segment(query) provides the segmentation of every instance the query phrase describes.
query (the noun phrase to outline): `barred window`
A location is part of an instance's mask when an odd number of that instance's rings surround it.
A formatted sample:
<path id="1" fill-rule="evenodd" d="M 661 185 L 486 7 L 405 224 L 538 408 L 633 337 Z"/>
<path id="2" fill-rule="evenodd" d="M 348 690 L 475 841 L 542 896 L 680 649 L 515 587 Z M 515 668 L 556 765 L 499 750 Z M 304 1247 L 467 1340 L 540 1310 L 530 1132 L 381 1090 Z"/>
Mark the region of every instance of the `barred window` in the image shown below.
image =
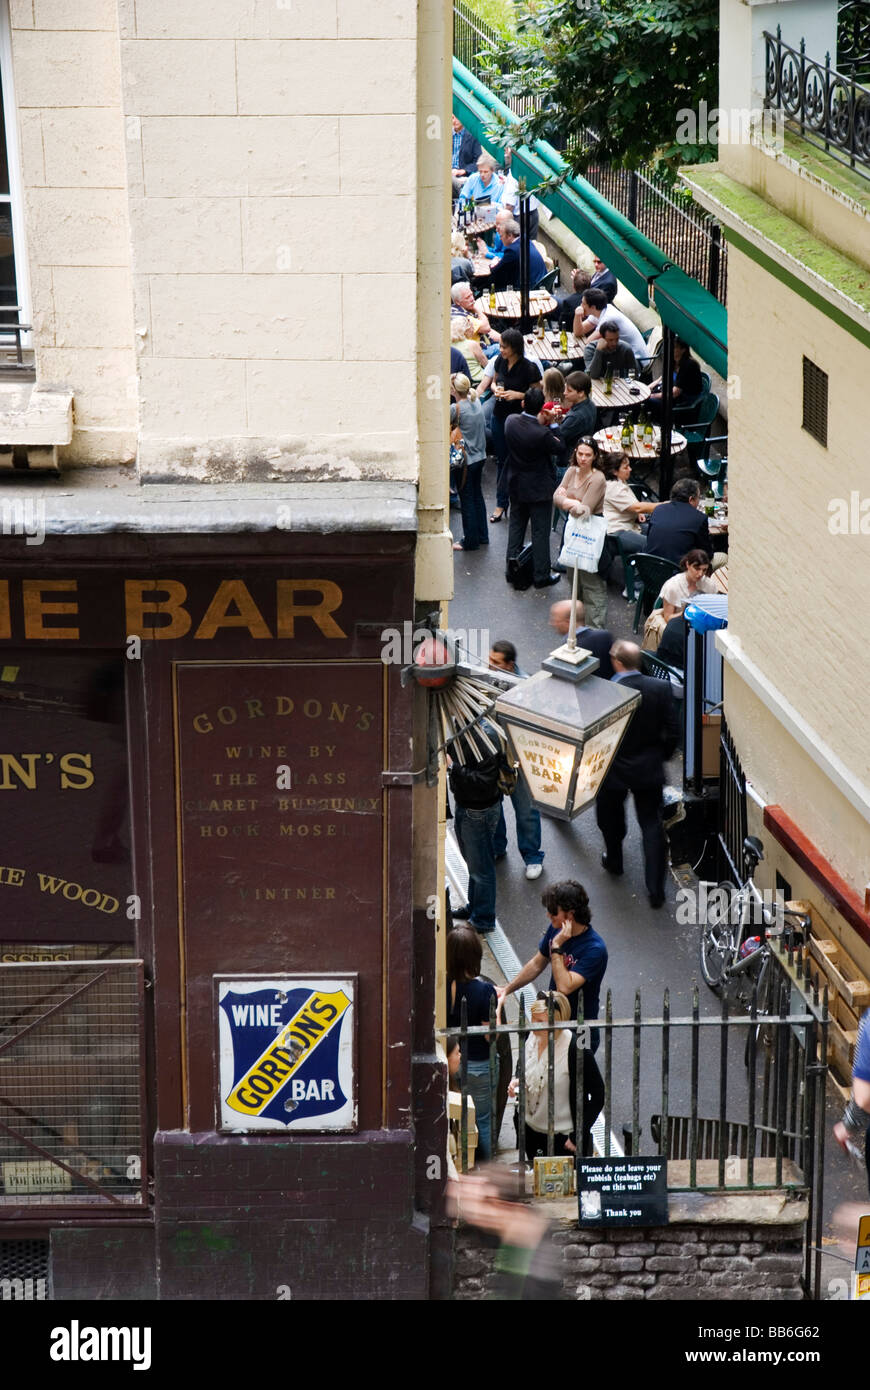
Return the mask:
<path id="1" fill-rule="evenodd" d="M 828 375 L 804 356 L 803 361 L 803 429 L 809 432 L 823 447 L 827 447 L 828 409 Z"/>

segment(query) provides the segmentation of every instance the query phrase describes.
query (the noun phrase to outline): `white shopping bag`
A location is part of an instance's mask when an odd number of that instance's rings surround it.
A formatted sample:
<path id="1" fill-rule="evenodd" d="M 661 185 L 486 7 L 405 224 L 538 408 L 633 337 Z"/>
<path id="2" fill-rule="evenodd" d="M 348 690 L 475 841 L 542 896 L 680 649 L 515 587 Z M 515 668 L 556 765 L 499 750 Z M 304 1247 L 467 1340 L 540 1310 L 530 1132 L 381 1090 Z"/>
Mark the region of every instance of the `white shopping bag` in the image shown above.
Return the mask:
<path id="1" fill-rule="evenodd" d="M 569 514 L 566 523 L 559 563 L 567 567 L 575 567 L 587 572 L 596 573 L 603 550 L 606 534 L 606 523 L 603 517 L 595 515 L 582 519 Z"/>

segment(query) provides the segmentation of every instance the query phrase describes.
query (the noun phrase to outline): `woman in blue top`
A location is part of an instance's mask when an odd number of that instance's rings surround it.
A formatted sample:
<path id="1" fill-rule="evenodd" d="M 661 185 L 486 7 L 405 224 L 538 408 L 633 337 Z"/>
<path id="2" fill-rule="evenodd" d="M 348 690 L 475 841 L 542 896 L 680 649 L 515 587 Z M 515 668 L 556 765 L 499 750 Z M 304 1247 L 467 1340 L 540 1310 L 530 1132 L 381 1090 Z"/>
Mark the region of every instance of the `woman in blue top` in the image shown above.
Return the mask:
<path id="1" fill-rule="evenodd" d="M 494 987 L 479 979 L 482 956 L 482 939 L 472 927 L 458 926 L 448 933 L 446 945 L 447 981 L 447 1026 L 451 1033 L 460 1029 L 462 999 L 467 1002 L 467 1027 L 482 1025 L 490 1022 L 490 1001 L 497 997 Z M 497 1085 L 498 1075 L 498 1060 L 494 1074 L 491 1078 L 489 1063 L 489 1044 L 484 1034 L 468 1038 L 468 1093 L 474 1101 L 478 1134 L 478 1157 L 485 1162 L 491 1157 L 491 1096 Z"/>

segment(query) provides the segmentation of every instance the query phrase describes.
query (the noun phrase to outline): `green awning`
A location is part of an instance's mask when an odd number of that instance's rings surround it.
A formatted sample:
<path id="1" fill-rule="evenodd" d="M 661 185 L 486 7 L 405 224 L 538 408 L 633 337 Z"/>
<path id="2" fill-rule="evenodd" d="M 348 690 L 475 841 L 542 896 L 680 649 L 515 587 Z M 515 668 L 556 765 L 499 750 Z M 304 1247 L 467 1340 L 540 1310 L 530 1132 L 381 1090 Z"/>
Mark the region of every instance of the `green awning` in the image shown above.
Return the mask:
<path id="1" fill-rule="evenodd" d="M 678 336 L 687 342 L 707 364 L 723 378 L 728 377 L 727 328 L 727 310 L 699 283 L 680 269 L 670 266 L 652 285 L 655 306 L 663 321 Z"/>
<path id="2" fill-rule="evenodd" d="M 568 174 L 560 186 L 541 195 L 539 200 L 603 261 L 640 303 L 648 304 L 652 297 L 663 322 L 687 342 L 720 374 L 727 377 L 727 311 L 704 287 L 669 262 L 664 252 L 645 236 L 582 177 Z M 495 157 L 500 158 L 501 149 L 492 136 L 517 121 L 512 111 L 455 58 L 453 62 L 453 111 Z M 533 187 L 546 178 L 565 174 L 568 166 L 548 142 L 536 141 L 531 146 L 521 145 L 513 150 L 512 172 Z"/>

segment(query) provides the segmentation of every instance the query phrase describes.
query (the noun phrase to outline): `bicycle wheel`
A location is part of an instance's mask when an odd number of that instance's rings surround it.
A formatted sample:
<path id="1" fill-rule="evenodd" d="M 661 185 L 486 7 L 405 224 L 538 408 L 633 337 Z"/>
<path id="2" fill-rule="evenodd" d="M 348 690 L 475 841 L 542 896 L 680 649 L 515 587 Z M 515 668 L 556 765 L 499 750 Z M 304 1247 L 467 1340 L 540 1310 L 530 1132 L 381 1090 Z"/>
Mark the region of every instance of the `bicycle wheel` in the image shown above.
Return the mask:
<path id="1" fill-rule="evenodd" d="M 709 921 L 701 925 L 700 944 L 700 968 L 703 979 L 710 989 L 718 994 L 722 991 L 726 968 L 732 958 L 733 950 L 733 941 L 730 926 L 726 923 L 719 924 Z"/>
<path id="2" fill-rule="evenodd" d="M 705 919 L 701 924 L 699 944 L 700 970 L 705 983 L 716 993 L 721 993 L 726 969 L 733 959 L 737 927 L 733 927 L 731 910 L 737 891 L 733 884 L 727 882 L 718 885 L 714 892 L 707 897 Z"/>
<path id="3" fill-rule="evenodd" d="M 765 948 L 757 972 L 756 1012 L 758 1016 L 769 1014 L 773 1003 L 772 997 L 773 987 L 769 956 Z M 770 1051 L 774 1044 L 774 1025 L 762 1021 L 757 1022 L 754 1029 L 756 1058 L 761 1050 Z M 749 987 L 744 995 L 743 1001 L 746 1011 L 750 1011 L 754 982 L 752 976 L 747 974 L 746 980 Z M 753 1029 L 751 1023 L 747 1028 L 747 1033 L 744 1054 L 744 1063 L 748 1070 L 750 1062 L 750 1042 Z"/>

